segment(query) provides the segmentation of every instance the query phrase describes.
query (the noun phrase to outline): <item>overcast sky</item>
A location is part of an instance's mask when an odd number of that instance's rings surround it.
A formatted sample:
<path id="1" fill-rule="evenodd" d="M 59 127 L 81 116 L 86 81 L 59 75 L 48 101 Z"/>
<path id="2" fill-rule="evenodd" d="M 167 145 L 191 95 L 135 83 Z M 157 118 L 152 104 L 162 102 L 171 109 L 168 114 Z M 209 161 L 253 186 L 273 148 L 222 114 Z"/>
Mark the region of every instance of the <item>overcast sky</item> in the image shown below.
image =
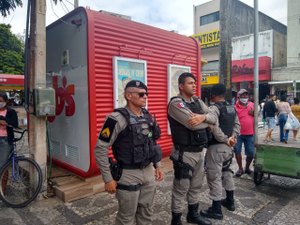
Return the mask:
<path id="1" fill-rule="evenodd" d="M 127 15 L 132 17 L 132 20 L 168 30 L 176 30 L 179 34 L 189 35 L 193 34 L 193 5 L 199 5 L 210 0 L 79 0 L 79 5 L 81 6 L 88 7 L 94 10 L 103 10 Z M 287 0 L 259 0 L 259 11 L 260 11 L 277 20 L 286 25 L 287 21 Z M 13 33 L 18 34 L 22 34 L 25 29 L 26 22 L 27 0 L 23 0 L 23 6 L 14 11 L 6 18 L 0 17 L 0 23 L 11 24 Z M 50 24 L 69 12 L 74 8 L 73 4 L 74 0 L 63 0 L 63 3 L 59 3 L 55 6 L 52 0 L 47 0 L 46 25 Z M 254 0 L 243 0 L 241 1 L 253 7 Z"/>

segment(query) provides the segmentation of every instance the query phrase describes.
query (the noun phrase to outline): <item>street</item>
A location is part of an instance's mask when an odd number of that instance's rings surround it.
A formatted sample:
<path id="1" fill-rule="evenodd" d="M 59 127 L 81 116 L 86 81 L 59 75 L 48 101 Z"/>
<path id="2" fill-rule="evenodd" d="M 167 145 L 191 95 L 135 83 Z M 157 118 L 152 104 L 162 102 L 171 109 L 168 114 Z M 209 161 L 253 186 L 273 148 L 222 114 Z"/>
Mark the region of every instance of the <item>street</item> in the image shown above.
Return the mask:
<path id="1" fill-rule="evenodd" d="M 266 174 L 261 185 L 256 187 L 251 176 L 245 174 L 239 178 L 235 178 L 236 187 L 235 196 L 237 209 L 233 212 L 229 212 L 224 208 L 222 209 L 225 216 L 223 221 L 213 220 L 213 224 L 240 224 L 283 225 L 293 225 L 300 224 L 300 180 L 272 175 L 269 180 Z M 71 225 L 97 225 L 109 225 L 114 224 L 117 208 L 117 202 L 114 196 L 106 193 L 102 193 L 69 203 L 64 203 L 55 197 L 39 200 L 22 209 L 14 209 L 8 208 L 0 201 L 0 225 L 30 225 L 44 225 L 49 224 L 54 225 L 58 224 Z M 168 171 L 164 181 L 158 184 L 157 193 L 155 198 L 153 224 L 158 225 L 166 225 L 170 224 L 171 217 L 170 206 L 173 171 Z M 205 178 L 200 198 L 200 209 L 205 209 L 212 203 L 208 197 L 208 189 Z M 267 130 L 262 128 L 259 131 L 261 136 Z M 233 170 L 236 171 L 236 164 L 234 159 L 233 164 Z M 186 211 L 182 217 L 185 225 L 185 219 Z M 276 132 L 273 138 L 278 138 Z M 163 165 L 170 167 L 170 162 L 168 165 Z"/>

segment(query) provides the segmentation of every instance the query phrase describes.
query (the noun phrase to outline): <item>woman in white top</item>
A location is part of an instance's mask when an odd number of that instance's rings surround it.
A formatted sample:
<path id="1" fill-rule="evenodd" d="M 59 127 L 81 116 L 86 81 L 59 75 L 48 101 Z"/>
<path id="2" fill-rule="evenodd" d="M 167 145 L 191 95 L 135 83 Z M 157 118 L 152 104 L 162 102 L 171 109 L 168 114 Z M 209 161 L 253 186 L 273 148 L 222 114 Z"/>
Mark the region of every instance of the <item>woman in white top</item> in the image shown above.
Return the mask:
<path id="1" fill-rule="evenodd" d="M 280 142 L 287 143 L 288 139 L 289 130 L 284 130 L 284 127 L 288 117 L 288 115 L 291 111 L 291 108 L 288 102 L 287 101 L 287 97 L 284 95 L 283 94 L 280 98 L 280 102 L 277 105 L 278 113 L 278 117 L 280 129 Z"/>

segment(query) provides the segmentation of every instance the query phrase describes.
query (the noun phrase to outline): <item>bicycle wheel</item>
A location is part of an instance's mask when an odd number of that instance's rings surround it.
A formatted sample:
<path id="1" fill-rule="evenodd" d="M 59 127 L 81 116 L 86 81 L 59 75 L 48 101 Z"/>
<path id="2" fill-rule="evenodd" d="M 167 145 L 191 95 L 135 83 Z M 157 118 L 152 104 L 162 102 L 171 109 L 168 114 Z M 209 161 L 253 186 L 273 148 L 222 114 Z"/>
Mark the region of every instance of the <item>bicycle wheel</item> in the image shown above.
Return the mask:
<path id="1" fill-rule="evenodd" d="M 0 196 L 4 203 L 13 208 L 18 208 L 25 207 L 35 199 L 40 191 L 42 186 L 42 172 L 38 164 L 33 160 L 28 158 L 22 157 L 16 157 L 13 164 L 12 160 L 7 162 L 0 172 L 0 183 L 1 181 L 0 190 Z"/>

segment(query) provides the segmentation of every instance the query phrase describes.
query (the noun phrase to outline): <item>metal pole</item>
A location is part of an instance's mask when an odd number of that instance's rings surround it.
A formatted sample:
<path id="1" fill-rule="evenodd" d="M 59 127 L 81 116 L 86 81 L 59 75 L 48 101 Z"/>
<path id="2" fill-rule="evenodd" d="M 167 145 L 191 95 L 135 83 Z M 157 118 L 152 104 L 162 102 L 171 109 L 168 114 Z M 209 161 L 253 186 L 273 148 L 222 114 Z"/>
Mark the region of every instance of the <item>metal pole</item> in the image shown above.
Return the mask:
<path id="1" fill-rule="evenodd" d="M 259 93 L 259 70 L 258 51 L 258 41 L 259 23 L 258 4 L 258 0 L 254 0 L 254 101 L 255 111 L 254 115 L 255 123 L 254 121 L 255 137 L 255 145 L 259 144 L 258 143 L 258 109 L 259 101 L 258 97 Z"/>
<path id="2" fill-rule="evenodd" d="M 79 0 L 74 0 L 74 8 L 75 10 L 78 6 L 79 8 Z"/>

